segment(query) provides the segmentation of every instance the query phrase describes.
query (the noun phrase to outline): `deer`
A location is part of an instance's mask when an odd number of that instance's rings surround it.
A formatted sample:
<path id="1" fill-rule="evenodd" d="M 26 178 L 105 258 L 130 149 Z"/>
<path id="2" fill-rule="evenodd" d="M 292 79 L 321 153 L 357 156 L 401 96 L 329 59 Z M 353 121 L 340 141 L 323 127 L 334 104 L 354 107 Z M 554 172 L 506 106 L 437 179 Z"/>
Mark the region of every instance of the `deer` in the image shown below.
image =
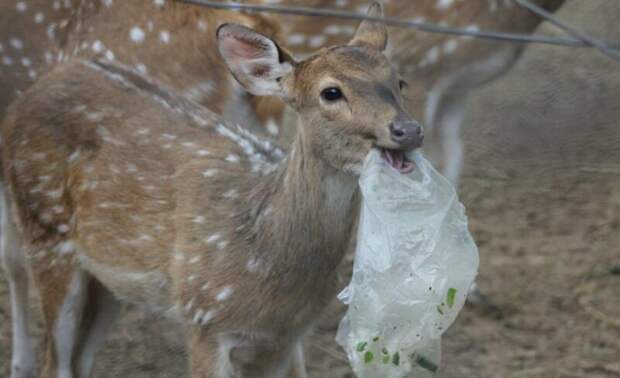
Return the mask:
<path id="1" fill-rule="evenodd" d="M 25 1 L 7 1 L 0 4 L 0 13 L 8 22 L 0 23 L 0 118 L 2 120 L 9 103 L 21 97 L 33 83 L 57 66 L 78 59 L 96 59 L 115 63 L 165 85 L 192 101 L 237 122 L 243 121 L 245 127 L 257 133 L 268 130 L 271 136 L 279 130 L 271 123 L 269 128 L 257 128 L 254 107 L 270 108 L 271 99 L 266 96 L 256 99 L 246 94 L 228 72 L 216 47 L 215 32 L 219 24 L 230 22 L 240 23 L 272 36 L 278 35 L 279 29 L 261 16 L 250 17 L 234 12 L 218 11 L 165 1 L 139 0 L 128 2 L 72 0 L 66 1 L 29 0 Z M 16 372 L 16 366 L 26 366 L 25 371 L 32 371 L 35 365 L 33 349 L 34 342 L 28 333 L 30 312 L 26 305 L 29 285 L 26 263 L 20 259 L 13 259 L 11 254 L 5 254 L 4 265 L 12 300 L 13 342 L 12 376 L 28 376 Z M 67 286 L 58 285 L 56 295 L 63 296 Z M 64 281 L 69 281 L 73 273 L 73 269 L 66 269 Z M 4 250 L 11 247 L 10 235 Z M 296 363 L 296 369 L 301 369 L 304 365 Z M 110 310 L 110 317 L 117 311 Z"/>
<path id="2" fill-rule="evenodd" d="M 0 22 L 0 94 L 0 120 L 9 104 L 39 78 L 58 64 L 77 58 L 84 59 L 96 58 L 123 64 L 176 90 L 193 101 L 209 108 L 235 123 L 241 123 L 255 132 L 274 136 L 280 132 L 278 124 L 270 120 L 278 117 L 284 104 L 267 97 L 256 98 L 247 94 L 229 74 L 216 49 L 214 33 L 219 24 L 230 22 L 240 23 L 273 37 L 280 37 L 281 32 L 277 24 L 260 15 L 248 15 L 236 12 L 197 7 L 169 0 L 134 0 L 129 2 L 108 0 L 65 0 L 59 1 L 37 0 L 13 0 L 0 3 L 0 14 L 11 22 Z"/>
<path id="3" fill-rule="evenodd" d="M 41 376 L 82 377 L 90 374 L 97 350 L 111 329 L 120 300 L 137 304 L 185 325 L 191 377 L 284 377 L 301 338 L 336 292 L 336 271 L 352 232 L 357 210 L 355 195 L 362 164 L 369 151 L 379 150 L 387 164 L 404 175 L 414 169 L 406 154 L 422 145 L 423 127 L 405 111 L 402 90 L 406 84 L 384 54 L 388 41 L 385 25 L 364 21 L 348 43 L 326 48 L 299 60 L 269 37 L 240 24 L 226 23 L 216 30 L 217 49 L 239 84 L 255 96 L 277 96 L 297 112 L 297 135 L 287 153 L 269 140 L 259 138 L 243 127 L 227 124 L 222 117 L 172 90 L 114 62 L 78 58 L 59 65 L 29 88 L 10 108 L 2 128 L 3 191 L 2 222 L 3 261 L 10 273 L 28 268 L 38 288 L 44 316 L 44 362 Z M 31 345 L 13 345 L 12 378 L 36 376 Z M 25 314 L 25 297 L 12 297 L 13 317 Z M 16 319 L 14 331 L 27 334 L 25 319 Z M 383 15 L 381 4 L 371 4 L 369 15 Z M 21 279 L 23 275 L 8 274 L 10 280 Z"/>
<path id="4" fill-rule="evenodd" d="M 505 75 L 519 59 L 524 49 L 522 44 L 486 41 L 469 37 L 428 33 L 402 28 L 390 28 L 391 38 L 386 54 L 408 81 L 415 84 L 406 89 L 407 105 L 417 113 L 424 114 L 424 124 L 428 134 L 435 136 L 441 154 L 432 160 L 442 165 L 442 173 L 458 188 L 464 159 L 464 147 L 460 136 L 466 108 L 468 95 L 484 85 Z M 476 1 L 454 0 L 385 0 L 386 15 L 407 20 L 458 27 L 474 31 L 483 30 L 518 33 L 533 33 L 543 20 L 537 15 L 521 7 L 512 0 L 482 0 Z M 340 43 L 351 37 L 355 30 L 350 22 L 334 18 L 294 17 L 287 15 L 274 15 L 286 35 L 287 47 L 293 52 L 303 55 L 322 47 Z M 274 2 L 280 5 L 292 5 L 353 11 L 359 12 L 368 3 L 364 0 L 282 0 Z M 566 0 L 534 0 L 536 4 L 551 12 L 557 11 Z M 249 0 L 248 3 L 275 3 L 270 0 Z"/>

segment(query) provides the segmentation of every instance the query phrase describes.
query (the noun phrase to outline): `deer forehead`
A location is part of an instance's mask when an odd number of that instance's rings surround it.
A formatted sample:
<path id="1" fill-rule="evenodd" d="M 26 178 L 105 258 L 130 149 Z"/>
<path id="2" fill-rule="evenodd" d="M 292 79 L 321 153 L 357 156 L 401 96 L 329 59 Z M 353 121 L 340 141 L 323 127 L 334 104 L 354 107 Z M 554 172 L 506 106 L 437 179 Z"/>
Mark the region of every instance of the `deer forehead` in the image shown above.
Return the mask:
<path id="1" fill-rule="evenodd" d="M 334 48 L 322 50 L 302 63 L 297 71 L 296 79 L 303 89 L 311 89 L 322 86 L 331 81 L 331 84 L 355 85 L 359 86 L 363 83 L 388 83 L 393 79 L 395 72 L 384 55 L 369 48 L 361 46 L 340 46 Z"/>

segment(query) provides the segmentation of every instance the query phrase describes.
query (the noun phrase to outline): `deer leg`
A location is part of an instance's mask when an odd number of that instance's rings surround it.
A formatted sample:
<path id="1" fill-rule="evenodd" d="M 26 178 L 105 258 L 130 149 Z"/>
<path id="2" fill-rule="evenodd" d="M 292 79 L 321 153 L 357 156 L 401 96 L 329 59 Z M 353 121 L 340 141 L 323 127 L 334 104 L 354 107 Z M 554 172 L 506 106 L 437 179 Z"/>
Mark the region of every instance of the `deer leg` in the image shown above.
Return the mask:
<path id="1" fill-rule="evenodd" d="M 29 318 L 28 301 L 29 281 L 24 253 L 21 240 L 10 213 L 10 208 L 6 201 L 2 201 L 2 248 L 1 253 L 3 263 L 9 283 L 11 302 L 12 330 L 12 343 L 11 378 L 17 378 L 36 377 L 36 363 L 32 340 L 29 331 Z M 1 188 L 0 193 L 4 194 Z"/>
<path id="2" fill-rule="evenodd" d="M 115 298 L 113 294 L 100 284 L 96 279 L 90 281 L 88 301 L 86 305 L 86 310 L 89 316 L 85 316 L 85 321 L 81 336 L 80 348 L 75 359 L 75 364 L 78 377 L 82 378 L 91 377 L 95 356 L 100 348 L 109 332 L 116 322 L 119 314 L 120 306 L 120 302 Z"/>
<path id="3" fill-rule="evenodd" d="M 41 377 L 75 378 L 74 369 L 74 362 L 84 317 L 86 304 L 88 299 L 89 275 L 74 265 L 70 257 L 58 257 L 48 252 L 33 265 L 33 272 L 40 294 L 44 319 L 44 340 L 43 344 L 44 362 Z"/>
<path id="4" fill-rule="evenodd" d="M 439 132 L 444 159 L 443 173 L 454 186 L 458 187 L 463 161 L 464 150 L 461 138 L 461 127 L 463 122 L 466 100 L 466 94 L 452 96 L 448 94 L 444 94 L 437 111 L 436 122 L 437 131 Z"/>
<path id="5" fill-rule="evenodd" d="M 308 374 L 306 369 L 304 349 L 303 340 L 296 343 L 294 352 L 293 361 L 293 369 L 295 378 L 307 378 Z"/>

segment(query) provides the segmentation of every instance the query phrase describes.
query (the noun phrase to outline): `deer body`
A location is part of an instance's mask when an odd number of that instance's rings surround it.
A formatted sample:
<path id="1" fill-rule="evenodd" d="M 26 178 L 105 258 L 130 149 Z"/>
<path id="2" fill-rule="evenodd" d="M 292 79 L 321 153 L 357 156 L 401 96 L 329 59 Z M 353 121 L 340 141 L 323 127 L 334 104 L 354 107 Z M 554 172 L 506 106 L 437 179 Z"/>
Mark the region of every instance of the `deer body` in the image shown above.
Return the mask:
<path id="1" fill-rule="evenodd" d="M 124 94 L 117 84 L 85 64 L 76 63 L 59 69 L 33 89 L 37 96 L 18 106 L 26 114 L 36 108 L 36 116 L 23 119 L 5 134 L 14 144 L 5 146 L 13 161 L 26 162 L 11 169 L 11 189 L 22 203 L 37 204 L 35 209 L 20 207 L 19 218 L 37 253 L 60 259 L 65 254 L 98 279 L 118 297 L 134 303 L 150 303 L 158 309 L 170 309 L 175 316 L 187 316 L 214 329 L 234 327 L 245 333 L 251 331 L 253 322 L 260 331 L 277 326 L 274 335 L 291 328 L 291 321 L 307 324 L 306 316 L 290 319 L 293 310 L 323 308 L 327 286 L 333 288 L 330 276 L 342 255 L 353 215 L 352 195 L 357 185 L 353 176 L 340 173 L 316 160 L 299 139 L 293 146 L 293 156 L 277 164 L 282 153 L 275 145 L 271 156 L 259 151 L 248 157 L 247 150 L 255 143 L 222 124 L 210 124 L 208 130 L 192 128 L 150 99 L 135 98 L 135 93 Z M 28 150 L 19 146 L 35 144 L 41 160 L 28 158 Z M 250 300 L 256 312 L 239 311 Z M 127 125 L 149 125 L 126 132 Z M 50 167 L 48 159 L 52 158 L 61 165 Z M 63 145 L 62 139 L 71 141 L 72 146 Z"/>
<path id="2" fill-rule="evenodd" d="M 261 140 L 239 127 L 227 127 L 218 116 L 120 66 L 91 61 L 76 61 L 57 67 L 13 106 L 2 130 L 4 171 L 10 205 L 3 235 L 21 241 L 7 254 L 11 259 L 28 257 L 31 270 L 41 286 L 47 338 L 44 376 L 88 376 L 96 351 L 113 322 L 117 298 L 146 306 L 190 326 L 188 345 L 192 376 L 225 377 L 283 377 L 295 346 L 335 292 L 335 270 L 346 249 L 356 214 L 354 196 L 359 168 L 370 148 L 380 148 L 395 168 L 405 172 L 410 168 L 403 152 L 420 145 L 422 128 L 403 113 L 398 78 L 380 52 L 386 46 L 385 28 L 365 22 L 351 44 L 322 51 L 310 59 L 298 63 L 265 36 L 236 25 L 227 25 L 218 31 L 219 49 L 239 82 L 255 94 L 279 95 L 299 111 L 299 133 L 286 157 L 277 146 Z M 32 374 L 32 367 L 13 371 L 14 377 Z"/>

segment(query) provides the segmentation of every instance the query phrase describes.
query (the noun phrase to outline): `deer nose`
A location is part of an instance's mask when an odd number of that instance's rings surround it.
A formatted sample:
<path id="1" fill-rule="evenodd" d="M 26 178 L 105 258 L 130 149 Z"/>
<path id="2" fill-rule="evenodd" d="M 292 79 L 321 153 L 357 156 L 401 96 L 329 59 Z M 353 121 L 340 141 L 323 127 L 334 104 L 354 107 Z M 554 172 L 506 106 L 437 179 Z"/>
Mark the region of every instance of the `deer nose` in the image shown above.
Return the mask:
<path id="1" fill-rule="evenodd" d="M 424 137 L 422 125 L 415 121 L 394 121 L 389 126 L 391 138 L 393 141 L 400 144 L 404 147 L 417 147 L 421 146 Z"/>

